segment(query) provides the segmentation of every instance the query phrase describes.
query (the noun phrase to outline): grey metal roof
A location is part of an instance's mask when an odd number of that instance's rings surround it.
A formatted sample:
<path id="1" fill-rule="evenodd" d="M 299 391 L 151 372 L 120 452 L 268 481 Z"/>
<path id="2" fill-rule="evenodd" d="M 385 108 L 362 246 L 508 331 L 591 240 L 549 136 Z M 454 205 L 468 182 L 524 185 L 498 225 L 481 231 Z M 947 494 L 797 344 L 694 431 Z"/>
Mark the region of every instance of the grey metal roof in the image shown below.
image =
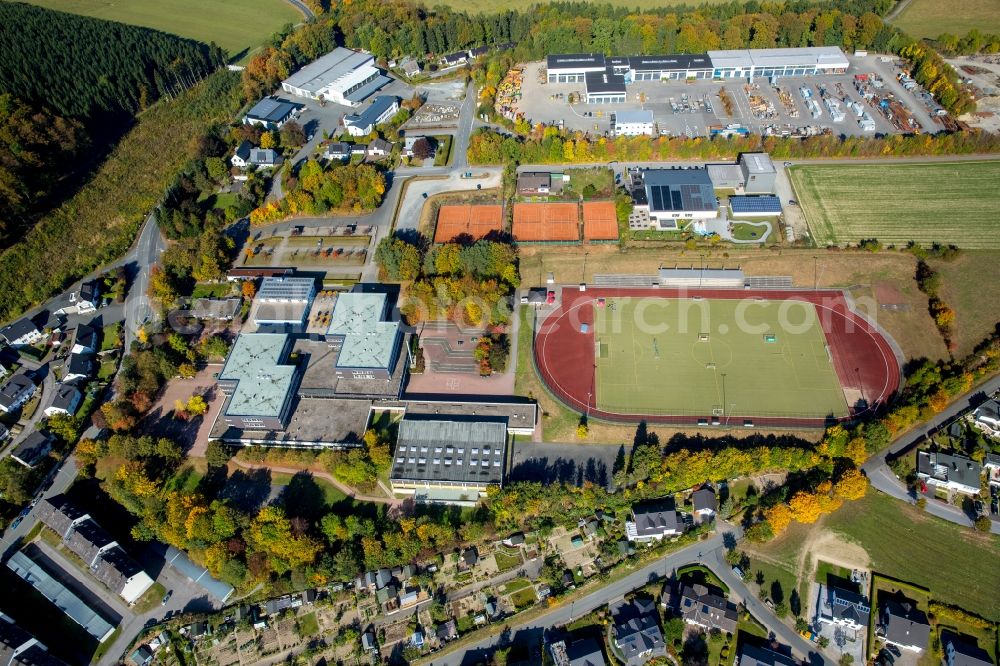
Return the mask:
<path id="1" fill-rule="evenodd" d="M 732 68 L 799 66 L 805 67 L 818 66 L 848 68 L 849 62 L 841 49 L 835 46 L 817 47 L 754 49 L 720 50 L 707 51 L 714 68 Z"/>
<path id="2" fill-rule="evenodd" d="M 236 340 L 218 378 L 224 381 L 236 381 L 236 386 L 227 409 L 228 414 L 243 416 L 280 416 L 287 397 L 293 389 L 296 370 L 294 366 L 284 364 L 289 336 L 283 334 L 251 333 L 240 335 Z"/>
<path id="3" fill-rule="evenodd" d="M 629 66 L 636 71 L 684 71 L 698 69 L 710 69 L 712 64 L 707 54 L 669 54 L 665 55 L 632 56 L 627 58 Z"/>
<path id="4" fill-rule="evenodd" d="M 744 153 L 740 155 L 740 162 L 746 169 L 748 173 L 761 174 L 776 174 L 776 169 L 768 153 L 762 152 L 756 153 Z"/>
<path id="5" fill-rule="evenodd" d="M 362 127 L 374 126 L 378 121 L 378 118 L 395 104 L 398 104 L 399 98 L 393 96 L 381 95 L 374 98 L 371 104 L 365 108 L 359 113 L 349 114 L 345 116 L 344 120 L 346 124 L 355 125 Z"/>
<path id="6" fill-rule="evenodd" d="M 281 161 L 280 156 L 274 149 L 255 148 L 251 149 L 247 162 L 252 165 L 259 166 L 271 166 L 275 165 Z"/>
<path id="7" fill-rule="evenodd" d="M 253 106 L 247 114 L 248 118 L 259 120 L 271 123 L 279 123 L 285 120 L 294 112 L 296 105 L 284 100 L 280 100 L 272 97 L 264 97 Z"/>
<path id="8" fill-rule="evenodd" d="M 699 168 L 646 169 L 641 172 L 646 198 L 651 212 L 713 211 L 718 209 L 712 181 L 706 168 Z"/>
<path id="9" fill-rule="evenodd" d="M 343 336 L 343 342 L 335 364 L 342 368 L 371 368 L 388 369 L 395 354 L 401 332 L 399 322 L 382 321 L 387 309 L 388 297 L 383 293 L 348 292 L 337 296 L 327 333 L 331 336 Z"/>
<path id="10" fill-rule="evenodd" d="M 741 649 L 738 661 L 738 666 L 798 666 L 798 662 L 791 657 L 765 648 L 756 646 L 745 642 Z"/>
<path id="11" fill-rule="evenodd" d="M 883 608 L 883 623 L 885 627 L 885 636 L 887 641 L 903 646 L 913 646 L 925 649 L 929 644 L 930 627 L 926 615 L 911 602 L 901 603 L 891 600 L 884 603 Z"/>
<path id="12" fill-rule="evenodd" d="M 260 288 L 257 293 L 257 299 L 262 302 L 309 302 L 315 294 L 315 280 L 311 278 L 297 277 L 266 277 L 262 280 Z"/>
<path id="13" fill-rule="evenodd" d="M 193 300 L 190 308 L 192 315 L 199 319 L 220 319 L 224 320 L 233 319 L 239 310 L 241 303 L 241 299 L 237 298 L 198 298 Z"/>
<path id="14" fill-rule="evenodd" d="M 215 598 L 224 603 L 232 595 L 234 588 L 226 583 L 218 581 L 209 574 L 208 570 L 193 563 L 187 555 L 172 546 L 168 546 L 165 558 L 167 563 L 192 581 L 200 586 Z"/>
<path id="15" fill-rule="evenodd" d="M 408 415 L 400 422 L 391 480 L 467 483 L 486 485 L 501 483 L 506 458 L 507 426 L 502 420 L 462 419 L 443 419 Z"/>
<path id="16" fill-rule="evenodd" d="M 101 616 L 93 609 L 22 551 L 17 551 L 7 562 L 7 567 L 30 585 L 97 640 L 102 641 L 112 634 L 115 627 Z"/>
<path id="17" fill-rule="evenodd" d="M 675 504 L 672 499 L 669 498 L 635 505 L 632 510 L 638 537 L 660 535 L 665 531 L 680 530 L 681 525 L 679 516 L 675 509 Z"/>
<path id="18" fill-rule="evenodd" d="M 345 98 L 352 103 L 359 103 L 372 94 L 392 81 L 392 79 L 384 75 L 379 74 L 371 81 L 359 88 L 346 95 Z"/>
<path id="19" fill-rule="evenodd" d="M 670 268 L 661 268 L 658 272 L 660 281 L 680 279 L 689 280 L 693 278 L 699 278 L 707 280 L 725 280 L 742 281 L 745 279 L 745 275 L 741 269 L 732 269 Z"/>
<path id="20" fill-rule="evenodd" d="M 650 110 L 626 110 L 617 112 L 616 111 L 615 118 L 617 124 L 626 123 L 653 123 L 653 112 Z"/>
<path id="21" fill-rule="evenodd" d="M 316 93 L 323 88 L 356 69 L 374 60 L 373 55 L 357 52 L 341 47 L 337 47 L 332 51 L 300 69 L 286 79 L 283 83 L 312 93 Z"/>

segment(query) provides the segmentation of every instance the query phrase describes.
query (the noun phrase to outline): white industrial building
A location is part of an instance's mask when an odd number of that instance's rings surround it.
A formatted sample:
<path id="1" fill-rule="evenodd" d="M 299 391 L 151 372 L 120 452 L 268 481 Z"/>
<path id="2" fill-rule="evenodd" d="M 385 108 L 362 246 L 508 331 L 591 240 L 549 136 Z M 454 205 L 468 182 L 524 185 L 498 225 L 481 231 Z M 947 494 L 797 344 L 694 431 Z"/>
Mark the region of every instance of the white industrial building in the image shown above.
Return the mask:
<path id="1" fill-rule="evenodd" d="M 842 73 L 848 70 L 849 61 L 841 49 L 835 46 L 817 47 L 757 49 L 723 50 L 709 51 L 708 56 L 713 66 L 713 78 L 735 78 L 797 76 Z"/>
<path id="2" fill-rule="evenodd" d="M 634 111 L 623 111 L 615 113 L 614 126 L 614 130 L 617 135 L 626 136 L 654 135 L 654 127 L 653 112 L 650 110 L 636 110 Z"/>
<path id="3" fill-rule="evenodd" d="M 351 106 L 356 106 L 379 89 L 391 81 L 375 65 L 373 55 L 338 47 L 331 52 L 302 68 L 282 82 L 282 89 L 297 96 Z"/>

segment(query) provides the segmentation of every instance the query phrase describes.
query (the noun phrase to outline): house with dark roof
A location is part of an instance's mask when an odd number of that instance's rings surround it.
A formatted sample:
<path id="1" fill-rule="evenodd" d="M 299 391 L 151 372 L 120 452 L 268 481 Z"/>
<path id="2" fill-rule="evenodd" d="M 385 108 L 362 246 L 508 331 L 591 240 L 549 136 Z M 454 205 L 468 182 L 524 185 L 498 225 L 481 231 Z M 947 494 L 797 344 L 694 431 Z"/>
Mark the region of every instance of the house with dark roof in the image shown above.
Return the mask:
<path id="1" fill-rule="evenodd" d="M 264 97 L 253 106 L 244 118 L 244 123 L 258 125 L 270 129 L 278 129 L 286 122 L 292 118 L 297 108 L 295 104 L 284 100 L 272 97 Z"/>
<path id="2" fill-rule="evenodd" d="M 909 600 L 890 600 L 883 603 L 880 612 L 880 630 L 876 634 L 881 636 L 887 644 L 893 645 L 901 649 L 919 653 L 928 648 L 931 628 L 924 612 L 917 609 L 916 604 Z"/>
<path id="3" fill-rule="evenodd" d="M 48 434 L 41 431 L 35 430 L 28 435 L 21 443 L 14 448 L 10 455 L 12 459 L 29 469 L 33 469 L 47 457 L 52 448 L 52 441 Z"/>
<path id="4" fill-rule="evenodd" d="M 272 149 L 259 148 L 252 145 L 249 140 L 244 140 L 237 148 L 230 160 L 232 165 L 241 169 L 246 169 L 250 167 L 254 167 L 262 169 L 277 167 L 282 161 L 281 155 Z"/>
<path id="5" fill-rule="evenodd" d="M 16 348 L 33 344 L 43 339 L 44 335 L 30 319 L 26 318 L 22 318 L 13 322 L 0 330 L 0 337 L 9 345 Z"/>
<path id="6" fill-rule="evenodd" d="M 978 406 L 973 412 L 971 416 L 973 422 L 975 426 L 989 434 L 993 434 L 1000 433 L 1000 402 L 994 399 L 990 399 Z"/>
<path id="7" fill-rule="evenodd" d="M 393 147 L 392 143 L 384 139 L 376 138 L 368 146 L 368 156 L 370 157 L 379 158 L 387 156 L 391 153 Z"/>
<path id="8" fill-rule="evenodd" d="M 452 53 L 443 56 L 441 60 L 443 65 L 447 67 L 455 66 L 464 63 L 468 60 L 468 53 L 464 51 Z"/>
<path id="9" fill-rule="evenodd" d="M 594 637 L 574 638 L 554 642 L 549 644 L 549 651 L 555 666 L 606 666 L 607 663 L 600 643 Z"/>
<path id="10" fill-rule="evenodd" d="M 449 619 L 448 621 L 438 624 L 435 631 L 435 634 L 438 640 L 442 642 L 453 640 L 458 637 L 457 625 L 454 619 Z"/>
<path id="11" fill-rule="evenodd" d="M 132 652 L 129 657 L 129 663 L 135 666 L 147 666 L 153 661 L 153 652 L 147 645 L 140 645 L 137 649 Z"/>
<path id="12" fill-rule="evenodd" d="M 929 485 L 969 495 L 978 495 L 981 487 L 982 465 L 964 456 L 937 451 L 928 451 L 922 450 L 917 452 L 917 477 Z"/>
<path id="13" fill-rule="evenodd" d="M 81 393 L 76 387 L 68 384 L 61 383 L 56 385 L 56 389 L 51 403 L 45 408 L 44 413 L 46 417 L 50 417 L 60 414 L 71 415 L 75 413 L 81 401 L 82 397 Z"/>
<path id="14" fill-rule="evenodd" d="M 77 325 L 74 335 L 74 343 L 70 353 L 78 354 L 93 353 L 98 352 L 99 340 L 97 332 L 94 328 L 84 324 Z"/>
<path id="15" fill-rule="evenodd" d="M 349 159 L 351 155 L 351 148 L 350 144 L 339 142 L 330 142 L 326 147 L 322 155 L 325 160 L 332 161 L 344 161 Z"/>
<path id="16" fill-rule="evenodd" d="M 630 602 L 622 601 L 610 609 L 613 623 L 613 647 L 617 658 L 627 666 L 640 666 L 654 657 L 666 657 L 666 645 L 657 619 L 658 615 L 654 601 L 634 600 Z"/>
<path id="17" fill-rule="evenodd" d="M 90 518 L 89 514 L 82 510 L 72 503 L 63 495 L 59 495 L 49 498 L 43 498 L 36 506 L 36 513 L 43 524 L 53 530 L 61 538 L 65 538 L 74 526 Z"/>
<path id="18" fill-rule="evenodd" d="M 366 136 L 372 133 L 377 126 L 390 120 L 399 110 L 399 98 L 394 96 L 380 95 L 375 98 L 370 105 L 358 113 L 352 113 L 344 116 L 343 123 L 349 135 L 357 137 Z"/>
<path id="19" fill-rule="evenodd" d="M 524 196 L 547 195 L 558 195 L 562 193 L 564 182 L 564 178 L 563 174 L 555 174 L 547 172 L 522 172 L 518 174 L 516 187 L 518 195 Z"/>
<path id="20" fill-rule="evenodd" d="M 478 555 L 478 551 L 475 546 L 471 546 L 462 552 L 460 559 L 460 565 L 466 568 L 472 568 L 477 564 L 479 559 Z"/>
<path id="21" fill-rule="evenodd" d="M 50 654 L 45 645 L 15 623 L 12 618 L 0 612 L 0 666 L 65 666 L 65 663 Z"/>
<path id="22" fill-rule="evenodd" d="M 676 510 L 673 498 L 667 498 L 659 500 L 646 502 L 632 506 L 632 520 L 626 522 L 626 537 L 631 541 L 643 542 L 662 539 L 667 536 L 680 535 L 684 530 L 684 524 L 682 518 Z"/>
<path id="23" fill-rule="evenodd" d="M 93 312 L 99 304 L 100 298 L 100 284 L 98 280 L 92 279 L 82 283 L 77 294 L 77 307 L 78 313 L 84 313 Z"/>
<path id="24" fill-rule="evenodd" d="M 0 411 L 7 413 L 14 412 L 31 399 L 37 389 L 35 382 L 25 372 L 18 372 L 6 380 L 0 387 Z"/>
<path id="25" fill-rule="evenodd" d="M 989 653 L 977 645 L 973 639 L 967 640 L 957 636 L 950 632 L 942 632 L 942 644 L 945 655 L 944 663 L 948 666 L 993 666 L 993 661 Z"/>
<path id="26" fill-rule="evenodd" d="M 685 623 L 701 627 L 708 631 L 717 629 L 726 634 L 735 635 L 739 618 L 736 606 L 727 600 L 725 596 L 720 591 L 701 584 L 688 585 L 682 583 L 676 596 L 675 610 L 680 614 Z"/>
<path id="27" fill-rule="evenodd" d="M 821 622 L 832 624 L 855 631 L 867 630 L 870 616 L 870 606 L 867 598 L 855 591 L 845 589 L 841 587 L 828 585 L 819 585 L 819 602 L 817 606 L 817 619 Z"/>
<path id="28" fill-rule="evenodd" d="M 711 520 L 715 517 L 718 505 L 716 495 L 713 489 L 707 485 L 691 494 L 692 508 L 692 514 L 700 521 Z"/>
<path id="29" fill-rule="evenodd" d="M 89 379 L 93 373 L 93 359 L 91 354 L 85 353 L 71 353 L 68 358 L 65 365 L 65 373 L 61 382 L 69 384 Z"/>

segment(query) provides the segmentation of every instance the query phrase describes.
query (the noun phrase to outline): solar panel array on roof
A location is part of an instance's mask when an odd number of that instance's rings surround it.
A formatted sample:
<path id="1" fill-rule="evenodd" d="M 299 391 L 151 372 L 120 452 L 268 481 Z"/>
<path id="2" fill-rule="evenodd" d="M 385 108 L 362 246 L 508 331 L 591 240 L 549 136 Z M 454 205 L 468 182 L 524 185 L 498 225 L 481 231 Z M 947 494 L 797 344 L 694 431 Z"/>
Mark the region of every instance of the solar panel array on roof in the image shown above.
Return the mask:
<path id="1" fill-rule="evenodd" d="M 711 211 L 716 210 L 716 201 L 711 180 L 706 169 L 702 168 L 690 169 L 653 169 L 643 170 L 642 177 L 650 212 Z M 637 198 L 635 203 L 639 205 Z"/>
<path id="2" fill-rule="evenodd" d="M 762 196 L 731 196 L 729 199 L 730 206 L 734 214 L 747 213 L 769 213 L 780 214 L 782 210 L 780 199 L 776 196 L 764 195 Z"/>

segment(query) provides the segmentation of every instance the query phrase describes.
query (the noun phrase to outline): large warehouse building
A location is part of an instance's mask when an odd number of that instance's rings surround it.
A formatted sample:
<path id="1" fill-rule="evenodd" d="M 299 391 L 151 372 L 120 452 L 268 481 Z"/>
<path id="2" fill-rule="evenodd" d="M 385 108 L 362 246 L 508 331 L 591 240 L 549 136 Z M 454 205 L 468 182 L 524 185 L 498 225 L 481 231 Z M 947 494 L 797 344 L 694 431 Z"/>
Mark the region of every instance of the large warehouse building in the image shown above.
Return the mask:
<path id="1" fill-rule="evenodd" d="M 713 51 L 703 54 L 676 54 L 652 56 L 628 56 L 606 57 L 602 54 L 564 54 L 548 55 L 546 62 L 547 79 L 549 83 L 584 83 L 586 87 L 586 101 L 590 104 L 623 103 L 625 99 L 625 85 L 640 81 L 700 80 L 709 79 L 796 76 L 843 73 L 849 68 L 849 61 L 839 46 L 819 47 L 728 50 Z"/>
<path id="2" fill-rule="evenodd" d="M 304 67 L 282 82 L 282 89 L 297 96 L 351 106 L 356 106 L 391 81 L 374 64 L 373 55 L 353 51 L 339 46 L 333 51 Z"/>

